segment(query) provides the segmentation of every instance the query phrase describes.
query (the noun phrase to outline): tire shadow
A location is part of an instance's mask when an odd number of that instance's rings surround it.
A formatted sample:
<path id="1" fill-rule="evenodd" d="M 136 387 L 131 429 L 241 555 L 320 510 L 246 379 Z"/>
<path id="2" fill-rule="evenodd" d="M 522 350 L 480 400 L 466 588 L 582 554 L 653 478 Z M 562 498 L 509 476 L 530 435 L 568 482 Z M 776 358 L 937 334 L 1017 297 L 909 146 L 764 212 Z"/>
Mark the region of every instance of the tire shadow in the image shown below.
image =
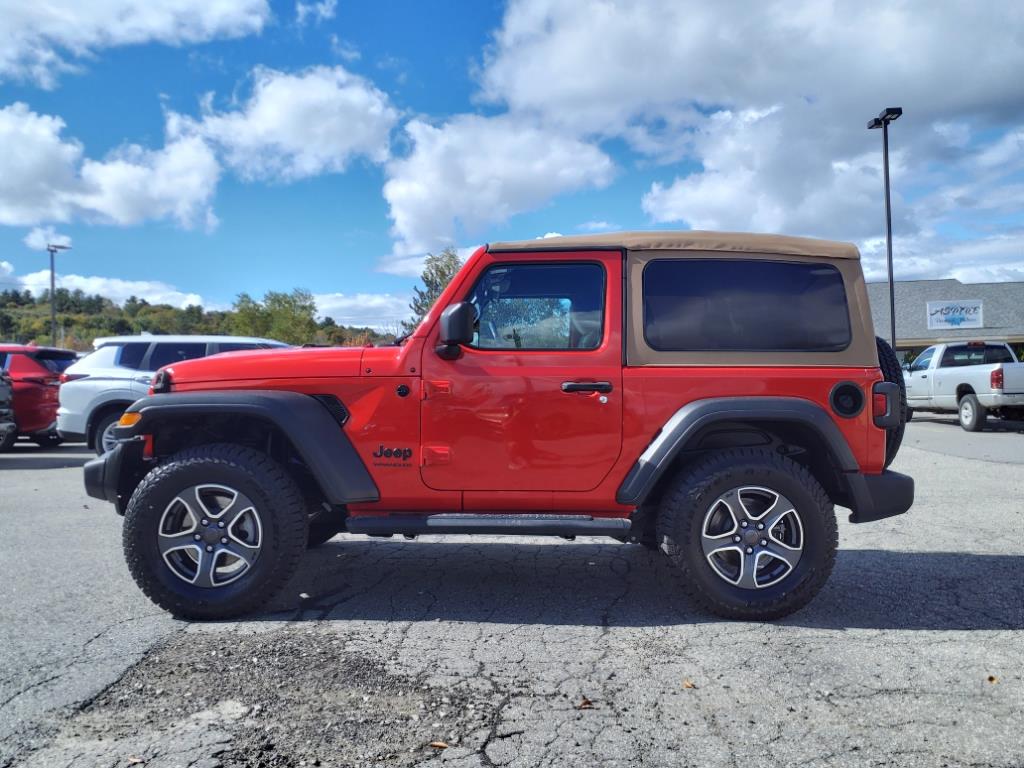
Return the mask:
<path id="1" fill-rule="evenodd" d="M 81 467 L 95 456 L 94 452 L 84 445 L 77 445 L 42 448 L 33 443 L 20 440 L 10 450 L 0 453 L 0 471 L 7 469 L 18 470 L 42 470 Z"/>
<path id="2" fill-rule="evenodd" d="M 634 545 L 577 542 L 543 544 L 461 540 L 374 541 L 351 537 L 338 537 L 308 554 L 300 571 L 259 620 L 319 620 L 495 622 L 510 624 L 660 626 L 723 621 L 687 601 L 667 558 Z M 810 605 L 777 624 L 829 629 L 957 630 L 1024 630 L 1024 556 L 946 552 L 900 552 L 881 550 L 841 550 L 829 583 Z"/>

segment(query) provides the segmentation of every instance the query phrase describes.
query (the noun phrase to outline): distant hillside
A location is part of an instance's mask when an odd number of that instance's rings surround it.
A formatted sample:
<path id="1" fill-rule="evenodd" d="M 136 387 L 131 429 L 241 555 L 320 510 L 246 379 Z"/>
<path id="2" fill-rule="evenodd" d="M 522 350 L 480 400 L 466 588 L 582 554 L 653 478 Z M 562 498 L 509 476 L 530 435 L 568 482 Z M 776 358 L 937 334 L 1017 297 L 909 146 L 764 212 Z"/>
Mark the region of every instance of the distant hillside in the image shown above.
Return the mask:
<path id="1" fill-rule="evenodd" d="M 306 343 L 349 346 L 388 342 L 394 340 L 394 333 L 383 333 L 373 329 L 337 325 L 330 317 L 317 321 L 315 302 L 309 292 L 297 288 L 290 293 L 268 292 L 261 301 L 241 293 L 230 311 L 207 311 L 197 305 L 182 309 L 163 304 L 152 304 L 132 296 L 121 306 L 99 295 L 88 295 L 79 290 L 58 289 L 55 293 L 59 345 L 76 350 L 91 350 L 93 338 L 104 336 L 146 333 L 159 334 L 223 334 L 267 337 L 294 344 Z M 36 298 L 28 291 L 6 290 L 0 292 L 0 341 L 50 344 L 50 297 L 48 291 Z"/>

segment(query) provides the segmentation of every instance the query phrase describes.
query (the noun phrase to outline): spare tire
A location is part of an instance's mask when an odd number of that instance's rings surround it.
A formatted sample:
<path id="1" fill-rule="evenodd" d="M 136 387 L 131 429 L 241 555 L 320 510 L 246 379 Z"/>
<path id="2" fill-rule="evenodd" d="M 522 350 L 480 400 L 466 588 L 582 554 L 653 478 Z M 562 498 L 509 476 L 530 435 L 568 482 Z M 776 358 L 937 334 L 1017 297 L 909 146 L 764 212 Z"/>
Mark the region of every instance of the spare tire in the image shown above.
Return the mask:
<path id="1" fill-rule="evenodd" d="M 906 388 L 903 372 L 895 353 L 890 345 L 880 337 L 876 337 L 876 343 L 880 369 L 885 381 L 898 384 L 900 395 L 900 425 L 886 429 L 886 451 L 884 467 L 888 468 L 896 456 L 902 443 L 906 424 L 908 420 L 908 410 L 906 395 Z"/>

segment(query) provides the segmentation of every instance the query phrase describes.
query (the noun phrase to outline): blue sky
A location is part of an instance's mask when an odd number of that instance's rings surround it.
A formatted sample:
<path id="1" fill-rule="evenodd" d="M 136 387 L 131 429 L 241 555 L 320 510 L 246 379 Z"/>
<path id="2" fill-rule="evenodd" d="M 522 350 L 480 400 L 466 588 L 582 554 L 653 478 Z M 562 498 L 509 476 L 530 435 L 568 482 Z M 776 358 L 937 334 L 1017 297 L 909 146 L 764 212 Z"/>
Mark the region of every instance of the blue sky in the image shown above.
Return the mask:
<path id="1" fill-rule="evenodd" d="M 60 283 L 124 299 L 130 293 L 180 304 L 228 305 L 237 293 L 308 287 L 324 311 L 342 321 L 384 325 L 401 318 L 423 254 L 450 245 L 464 250 L 486 241 L 608 229 L 699 228 L 775 231 L 852 240 L 861 246 L 869 276 L 881 276 L 883 244 L 879 135 L 863 126 L 883 105 L 902 104 L 907 114 L 892 128 L 897 273 L 906 278 L 955 276 L 966 281 L 1024 279 L 1024 50 L 1024 16 L 1016 4 L 996 3 L 936 11 L 925 2 L 866 2 L 837 8 L 825 2 L 710 3 L 517 0 L 506 2 L 274 2 L 262 0 L 108 0 L 87 4 L 56 1 L 43 8 L 0 2 L 0 237 L 0 286 L 43 287 L 46 239 L 70 238 L 74 250 L 59 257 Z"/>

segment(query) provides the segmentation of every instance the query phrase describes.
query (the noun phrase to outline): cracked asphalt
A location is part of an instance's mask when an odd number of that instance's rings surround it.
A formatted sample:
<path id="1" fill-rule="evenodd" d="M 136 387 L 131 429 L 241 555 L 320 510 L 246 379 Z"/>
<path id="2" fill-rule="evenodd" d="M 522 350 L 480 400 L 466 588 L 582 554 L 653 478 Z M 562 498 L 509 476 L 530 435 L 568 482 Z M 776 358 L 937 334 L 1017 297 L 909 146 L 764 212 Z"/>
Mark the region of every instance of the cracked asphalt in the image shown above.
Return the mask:
<path id="1" fill-rule="evenodd" d="M 683 598 L 665 561 L 641 548 L 598 539 L 424 537 L 412 542 L 341 536 L 309 554 L 300 573 L 264 614 L 235 622 L 195 624 L 174 621 L 146 602 L 129 578 L 120 553 L 119 517 L 81 491 L 80 466 L 89 456 L 75 447 L 45 452 L 26 446 L 0 457 L 0 766 L 410 766 L 428 764 L 499 766 L 1023 766 L 1024 760 L 1024 435 L 1016 427 L 969 436 L 948 419 L 928 418 L 914 421 L 895 467 L 917 480 L 917 502 L 909 515 L 856 527 L 840 518 L 840 553 L 828 586 L 807 609 L 772 625 L 726 622 L 701 613 Z"/>

